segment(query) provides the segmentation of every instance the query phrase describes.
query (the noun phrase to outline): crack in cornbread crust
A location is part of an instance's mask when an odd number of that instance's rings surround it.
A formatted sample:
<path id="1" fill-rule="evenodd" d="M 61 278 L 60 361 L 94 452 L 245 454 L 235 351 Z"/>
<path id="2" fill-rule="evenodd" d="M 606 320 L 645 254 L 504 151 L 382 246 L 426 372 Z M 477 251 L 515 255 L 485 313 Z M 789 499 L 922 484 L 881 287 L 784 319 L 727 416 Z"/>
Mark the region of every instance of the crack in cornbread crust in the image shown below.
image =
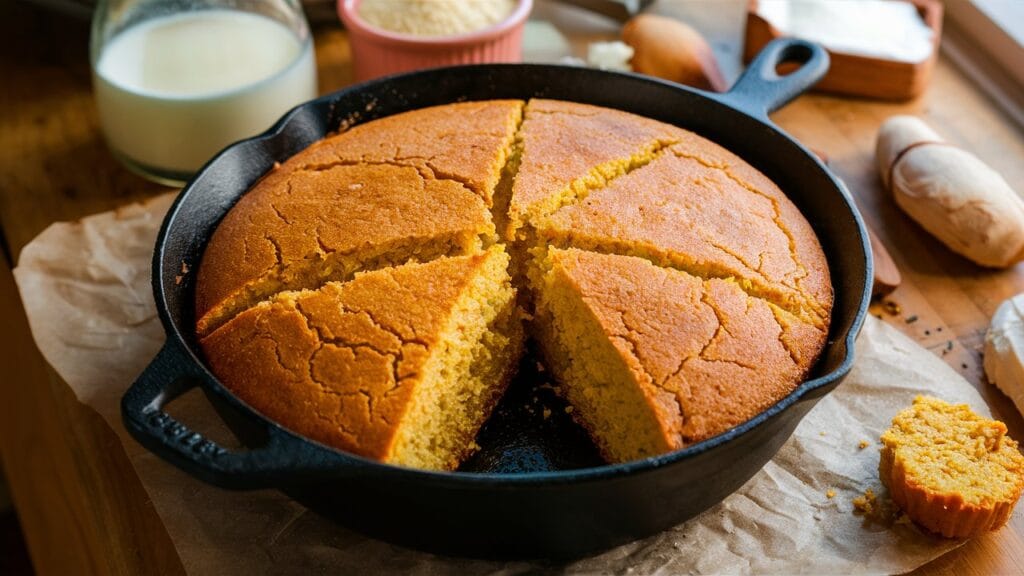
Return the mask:
<path id="1" fill-rule="evenodd" d="M 794 278 L 801 291 L 810 296 L 806 302 L 821 319 L 829 319 L 832 303 L 832 292 L 819 282 L 815 284 L 816 279 L 810 274 L 804 262 L 805 257 L 811 259 L 818 268 L 826 267 L 824 255 L 816 245 L 807 245 L 806 240 L 799 243 L 797 237 L 804 239 L 815 236 L 807 221 L 778 188 L 775 184 L 734 155 L 726 150 L 712 150 L 718 153 L 718 158 L 709 158 L 677 146 L 672 150 L 678 156 L 694 160 L 710 168 L 719 170 L 729 178 L 750 192 L 766 199 L 771 203 L 774 213 L 773 221 L 780 231 L 787 237 L 791 256 L 799 271 L 799 275 Z M 802 286 L 804 279 L 809 279 L 813 285 L 806 287 Z M 794 233 L 790 226 L 801 227 L 800 234 Z M 748 178 L 758 181 L 760 185 L 749 183 Z M 739 170 L 744 174 L 736 174 Z"/>
<path id="2" fill-rule="evenodd" d="M 604 187 L 608 182 L 650 162 L 653 156 L 679 140 L 676 128 L 656 121 L 616 110 L 543 99 L 532 99 L 527 103 L 517 139 L 522 151 L 519 168 L 514 181 L 507 226 L 503 237 L 522 241 L 528 237 L 527 227 L 537 219 L 584 197 L 592 190 Z"/>
<path id="3" fill-rule="evenodd" d="M 602 441 L 600 431 L 595 436 L 609 460 L 622 461 L 649 455 L 651 446 L 669 446 L 672 450 L 712 436 L 753 417 L 792 390 L 809 370 L 826 338 L 824 332 L 790 317 L 780 322 L 776 313 L 787 314 L 762 300 L 748 296 L 731 280 L 701 279 L 679 271 L 657 267 L 642 258 L 599 254 L 575 249 L 551 250 L 545 261 L 544 285 L 539 292 L 538 317 L 558 327 L 545 330 L 545 353 L 560 374 L 569 376 L 561 388 L 573 404 L 587 406 L 586 394 L 611 394 L 615 391 L 637 387 L 646 399 L 650 421 L 663 423 L 662 437 L 652 441 L 648 434 L 632 430 L 622 437 L 648 436 L 648 445 Z M 612 361 L 587 354 L 606 334 L 620 365 L 595 374 L 593 366 Z M 587 422 L 586 418 L 604 418 L 594 406 L 573 412 L 587 429 L 607 430 L 609 425 Z M 581 381 L 580 372 L 587 374 L 585 387 Z M 588 326 L 577 329 L 578 321 Z"/>
<path id="4" fill-rule="evenodd" d="M 314 172 L 303 171 L 291 174 L 285 185 L 256 189 L 244 196 L 216 230 L 203 258 L 199 273 L 196 303 L 199 334 L 207 334 L 232 316 L 279 291 L 312 288 L 332 280 L 348 280 L 355 271 L 476 252 L 496 240 L 486 205 L 460 184 L 442 180 L 423 179 L 416 169 L 383 164 L 342 166 Z"/>
<path id="5" fill-rule="evenodd" d="M 491 196 L 511 148 L 511 144 L 522 118 L 524 102 L 517 100 L 493 100 L 481 102 L 466 102 L 426 108 L 382 118 L 350 128 L 346 131 L 315 143 L 283 165 L 284 170 L 312 169 L 344 163 L 377 163 L 386 162 L 412 167 L 440 178 L 458 181 L 480 196 L 489 207 L 492 203 Z"/>
<path id="6" fill-rule="evenodd" d="M 230 383 L 233 391 L 260 412 L 313 439 L 368 457 L 419 467 L 450 468 L 470 452 L 473 437 L 505 388 L 521 347 L 522 329 L 514 310 L 514 294 L 505 271 L 509 257 L 497 246 L 482 254 L 442 259 L 359 274 L 348 283 L 329 283 L 315 291 L 285 292 L 248 310 L 201 341 L 214 372 Z M 461 352 L 470 380 L 461 380 L 449 393 L 468 395 L 447 412 L 454 430 L 435 441 L 448 444 L 445 455 L 455 453 L 450 460 L 425 462 L 403 445 L 402 430 L 413 409 L 432 388 L 456 382 L 442 377 L 446 361 L 459 356 L 447 346 L 454 342 L 471 348 Z M 304 412 L 316 415 L 316 420 L 299 418 Z"/>
<path id="7" fill-rule="evenodd" d="M 518 100 L 463 103 L 422 109 L 388 117 L 356 127 L 320 141 L 276 167 L 244 195 L 216 229 L 204 255 L 196 292 L 197 331 L 204 336 L 239 312 L 283 290 L 313 288 L 325 282 L 346 280 L 356 271 L 477 252 L 497 240 L 489 209 L 492 194 L 510 155 L 525 103 Z M 422 178 L 420 197 L 408 197 L 394 218 L 368 214 L 363 218 L 369 225 L 350 234 L 350 242 L 342 242 L 345 232 L 358 219 L 362 196 L 345 192 L 345 186 L 364 186 L 366 182 L 337 182 L 337 191 L 324 190 L 292 202 L 296 181 L 324 175 L 372 171 L 414 171 Z M 279 234 L 252 231 L 275 227 L 275 218 L 286 227 L 312 219 L 320 224 L 299 234 L 315 238 L 315 245 L 295 246 L 296 234 L 281 229 Z M 318 211 L 292 218 L 281 202 L 309 206 L 319 201 L 335 218 L 326 218 Z M 381 183 L 394 200 L 409 194 L 408 180 L 384 176 Z M 337 202 L 348 199 L 349 205 L 341 208 Z"/>
<path id="8" fill-rule="evenodd" d="M 737 278 L 746 292 L 772 302 L 790 312 L 820 326 L 827 325 L 832 292 L 811 293 L 801 285 L 809 273 L 803 259 L 812 261 L 818 275 L 827 269 L 819 246 L 798 246 L 785 221 L 804 221 L 776 187 L 764 192 L 737 177 L 721 165 L 712 166 L 680 152 L 682 145 L 675 145 L 667 153 L 593 191 L 581 200 L 535 221 L 537 246 L 575 247 L 605 253 L 625 254 L 645 258 L 660 266 L 676 268 L 701 277 Z M 800 235 L 812 234 L 807 225 Z M 783 218 L 784 205 L 788 214 Z"/>

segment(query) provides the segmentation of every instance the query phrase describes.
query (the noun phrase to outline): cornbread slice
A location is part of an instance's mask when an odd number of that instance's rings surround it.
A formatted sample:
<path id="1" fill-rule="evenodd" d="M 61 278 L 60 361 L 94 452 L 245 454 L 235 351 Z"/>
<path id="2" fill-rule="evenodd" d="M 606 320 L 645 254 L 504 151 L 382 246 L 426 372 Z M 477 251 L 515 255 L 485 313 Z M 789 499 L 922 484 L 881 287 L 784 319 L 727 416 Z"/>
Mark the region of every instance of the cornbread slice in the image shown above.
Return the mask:
<path id="1" fill-rule="evenodd" d="M 240 314 L 200 341 L 212 371 L 233 393 L 267 417 L 300 434 L 348 452 L 399 465 L 431 469 L 452 469 L 474 449 L 474 437 L 507 385 L 522 348 L 523 334 L 507 272 L 508 255 L 497 245 L 480 254 L 447 258 L 361 273 L 347 283 L 328 283 L 316 291 L 285 292 Z"/>
<path id="2" fill-rule="evenodd" d="M 509 239 L 525 239 L 525 232 L 520 229 L 532 220 L 582 196 L 590 189 L 602 186 L 610 179 L 647 162 L 664 147 L 680 139 L 681 130 L 670 125 L 621 111 L 588 105 L 553 100 L 533 99 L 527 103 L 519 136 L 520 157 L 509 203 L 507 227 L 503 236 Z"/>
<path id="3" fill-rule="evenodd" d="M 539 285 L 534 286 L 539 341 L 567 400 L 574 406 L 574 416 L 590 433 L 607 460 L 618 463 L 669 451 L 712 437 L 753 417 L 788 394 L 806 375 L 824 344 L 825 332 L 767 302 L 745 294 L 734 280 L 702 279 L 678 270 L 660 268 L 641 258 L 553 248 L 542 256 L 543 273 Z"/>
<path id="4" fill-rule="evenodd" d="M 293 172 L 285 180 L 263 181 L 243 197 L 225 217 L 208 243 L 197 278 L 196 299 L 197 332 L 203 337 L 236 314 L 279 291 L 315 288 L 327 281 L 345 281 L 357 271 L 476 252 L 496 239 L 487 207 L 479 197 L 458 182 L 423 178 L 415 168 L 387 165 L 342 165 L 322 170 Z"/>
<path id="5" fill-rule="evenodd" d="M 491 207 L 494 189 L 512 150 L 516 132 L 521 121 L 524 102 L 517 100 L 492 100 L 486 101 L 457 103 L 420 109 L 385 117 L 353 127 L 346 131 L 319 141 L 291 159 L 282 167 L 286 170 L 320 168 L 341 163 L 390 163 L 415 167 L 430 177 L 461 182 L 477 194 Z"/>
<path id="6" fill-rule="evenodd" d="M 677 268 L 702 277 L 735 278 L 750 294 L 767 299 L 804 320 L 827 327 L 833 299 L 827 263 L 812 229 L 789 199 L 770 180 L 710 142 L 694 137 L 691 141 L 673 146 L 648 164 L 610 182 L 606 187 L 591 191 L 583 201 L 569 205 L 535 222 L 537 242 L 542 245 L 571 246 L 595 251 L 633 255 L 646 258 L 659 265 Z"/>
<path id="7" fill-rule="evenodd" d="M 932 397 L 918 396 L 912 406 L 895 415 L 891 427 L 880 437 L 883 444 L 879 468 L 880 478 L 890 491 L 892 499 L 913 521 L 930 530 L 950 538 L 969 538 L 1000 527 L 1006 523 L 1024 488 L 1024 457 L 1018 449 L 1018 443 L 1009 437 L 1004 423 L 978 416 L 966 404 L 954 405 Z"/>

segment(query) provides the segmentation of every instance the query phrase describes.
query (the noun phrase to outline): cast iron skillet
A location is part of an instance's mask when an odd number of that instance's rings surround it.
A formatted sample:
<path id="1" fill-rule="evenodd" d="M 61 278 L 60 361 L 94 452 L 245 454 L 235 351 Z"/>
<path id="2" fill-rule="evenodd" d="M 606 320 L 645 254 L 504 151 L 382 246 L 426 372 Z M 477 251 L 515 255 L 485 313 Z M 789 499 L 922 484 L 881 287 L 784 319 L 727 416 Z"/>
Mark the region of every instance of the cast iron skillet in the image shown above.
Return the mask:
<path id="1" fill-rule="evenodd" d="M 717 503 L 752 477 L 776 452 L 816 401 L 833 389 L 852 367 L 854 342 L 869 304 L 872 263 L 862 219 L 841 185 L 811 153 L 768 121 L 767 114 L 790 101 L 823 76 L 829 64 L 826 52 L 818 46 L 795 40 L 777 40 L 766 47 L 727 94 L 712 94 L 651 78 L 579 68 L 541 65 L 485 65 L 436 69 L 382 79 L 336 92 L 293 109 L 268 132 L 229 147 L 200 171 L 170 209 L 157 239 L 153 265 L 154 295 L 168 342 L 123 398 L 122 411 L 127 430 L 148 449 L 202 480 L 231 489 L 278 487 L 313 509 L 361 532 L 406 545 L 451 554 L 496 557 L 575 557 L 649 535 L 686 520 Z M 535 96 L 567 100 L 621 109 L 691 129 L 735 152 L 774 180 L 803 212 L 817 232 L 829 261 L 836 295 L 829 341 L 811 379 L 753 420 L 684 450 L 618 465 L 601 465 L 585 436 L 555 407 L 555 416 L 543 421 L 528 405 L 537 393 L 529 377 L 519 379 L 479 438 L 483 451 L 456 473 L 438 473 L 394 467 L 345 454 L 300 437 L 263 418 L 221 385 L 205 366 L 193 330 L 194 273 L 182 275 L 182 263 L 197 266 L 208 238 L 226 212 L 268 169 L 345 124 L 358 123 L 407 110 L 458 101 Z M 228 450 L 190 430 L 162 410 L 167 401 L 199 385 L 249 450 Z M 796 71 L 780 78 L 775 69 L 783 61 L 802 64 Z"/>

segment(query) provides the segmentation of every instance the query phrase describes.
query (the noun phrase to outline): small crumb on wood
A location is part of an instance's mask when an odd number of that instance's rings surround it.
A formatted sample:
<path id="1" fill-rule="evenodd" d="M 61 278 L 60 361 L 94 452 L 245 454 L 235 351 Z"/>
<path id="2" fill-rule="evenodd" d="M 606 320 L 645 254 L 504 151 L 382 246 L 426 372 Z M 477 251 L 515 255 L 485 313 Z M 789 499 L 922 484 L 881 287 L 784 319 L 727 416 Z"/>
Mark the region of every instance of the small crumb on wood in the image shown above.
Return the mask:
<path id="1" fill-rule="evenodd" d="M 961 363 L 961 367 L 962 369 L 966 369 L 968 368 L 968 364 L 966 363 Z"/>
<path id="2" fill-rule="evenodd" d="M 911 315 L 904 320 L 908 324 L 912 324 L 918 321 L 919 317 L 916 315 Z"/>
<path id="3" fill-rule="evenodd" d="M 897 303 L 893 301 L 889 300 L 883 303 L 885 311 L 891 315 L 895 316 L 900 314 L 902 310 L 901 306 Z"/>

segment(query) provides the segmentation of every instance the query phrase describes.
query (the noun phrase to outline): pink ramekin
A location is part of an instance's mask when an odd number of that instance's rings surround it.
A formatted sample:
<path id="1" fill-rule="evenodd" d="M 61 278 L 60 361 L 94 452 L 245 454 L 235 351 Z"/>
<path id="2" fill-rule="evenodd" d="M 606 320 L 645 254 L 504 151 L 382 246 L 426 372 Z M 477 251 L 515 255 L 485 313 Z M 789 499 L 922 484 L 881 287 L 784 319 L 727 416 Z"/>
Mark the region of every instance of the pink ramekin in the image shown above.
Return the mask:
<path id="1" fill-rule="evenodd" d="M 347 29 L 353 58 L 354 76 L 358 82 L 390 74 L 424 68 L 462 64 L 505 62 L 520 62 L 522 58 L 522 36 L 525 22 L 532 8 L 533 0 L 519 0 L 515 9 L 505 20 L 478 31 L 452 36 L 418 36 L 387 31 L 373 26 L 360 18 L 357 8 L 362 0 L 338 0 L 338 12 Z"/>

